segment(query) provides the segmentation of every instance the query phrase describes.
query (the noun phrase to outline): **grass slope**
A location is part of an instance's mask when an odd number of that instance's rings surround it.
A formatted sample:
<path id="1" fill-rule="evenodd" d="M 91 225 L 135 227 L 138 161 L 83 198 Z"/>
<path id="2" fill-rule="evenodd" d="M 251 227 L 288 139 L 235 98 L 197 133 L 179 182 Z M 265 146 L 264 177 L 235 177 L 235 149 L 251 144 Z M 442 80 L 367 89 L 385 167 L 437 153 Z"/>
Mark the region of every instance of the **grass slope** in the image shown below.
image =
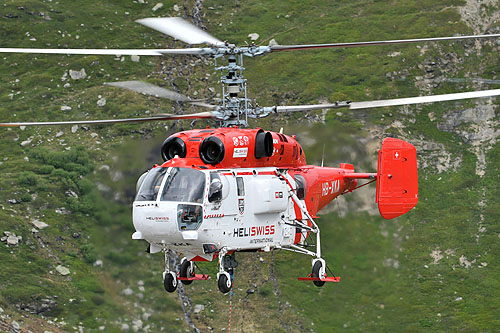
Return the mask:
<path id="1" fill-rule="evenodd" d="M 357 331 L 494 330 L 498 325 L 499 274 L 497 189 L 499 146 L 493 143 L 486 156 L 487 166 L 485 177 L 475 175 L 477 159 L 472 147 L 456 132 L 443 132 L 435 126 L 452 110 L 461 110 L 476 105 L 470 101 L 401 109 L 379 109 L 350 114 L 328 113 L 325 125 L 297 129 L 298 115 L 259 122 L 262 127 L 300 131 L 309 162 L 321 160 L 323 144 L 330 148 L 325 154 L 328 165 L 351 161 L 361 170 L 369 172 L 375 155 L 362 144 L 374 128 L 387 128 L 386 134 L 440 144 L 454 158 L 461 158 L 460 166 L 440 173 L 431 166 L 420 170 L 420 202 L 414 211 L 392 222 L 354 210 L 341 217 L 334 211 L 320 217 L 325 257 L 343 282 L 320 289 L 295 279 L 309 273 L 310 259 L 287 253 L 241 255 L 233 301 L 233 329 L 244 331 L 335 331 L 345 328 Z M 0 232 L 11 231 L 23 236 L 22 244 L 12 249 L 0 243 L 0 305 L 8 315 L 36 331 L 43 326 L 67 330 L 83 326 L 88 330 L 120 331 L 123 323 L 131 326 L 139 320 L 152 331 L 183 331 L 187 329 L 178 295 L 166 295 L 161 286 L 161 256 L 144 255 L 145 244 L 129 240 L 132 229 L 129 204 L 134 192 L 134 183 L 140 172 L 159 159 L 153 150 L 167 134 L 162 124 L 79 127 L 75 134 L 68 128 L 26 128 L 0 132 Z M 480 55 L 473 51 L 474 43 L 444 43 L 430 46 L 425 53 L 417 45 L 277 53 L 246 61 L 250 92 L 262 105 L 276 103 L 314 103 L 321 99 L 365 100 L 419 95 L 418 78 L 431 74 L 450 78 L 479 77 L 495 80 L 500 66 L 493 46 L 484 45 Z M 205 77 L 213 68 L 199 65 L 191 69 L 188 57 L 173 61 L 142 57 L 138 63 L 126 57 L 4 55 L 0 67 L 0 113 L 3 121 L 49 120 L 136 116 L 169 110 L 170 104 L 101 85 L 106 81 L 140 79 L 171 85 L 170 79 L 187 94 L 208 94 L 208 88 L 216 86 L 215 79 Z M 259 44 L 274 39 L 282 44 L 338 42 L 443 36 L 470 32 L 455 8 L 463 1 L 314 1 L 237 1 L 229 3 L 211 0 L 203 1 L 204 21 L 211 32 L 221 39 L 243 44 L 249 33 L 260 33 Z M 179 46 L 167 38 L 132 21 L 143 17 L 176 15 L 173 1 L 163 1 L 164 7 L 153 13 L 155 2 L 121 1 L 91 2 L 9 0 L 0 5 L 1 47 L 90 47 L 129 48 Z M 222 329 L 227 325 L 228 297 L 219 294 L 213 280 L 186 287 L 193 304 L 204 304 L 206 309 L 192 318 L 201 330 Z M 432 93 L 444 93 L 475 88 L 465 83 L 443 83 L 433 86 Z M 23 318 L 31 308 L 39 309 L 51 299 L 58 304 L 46 311 Z M 38 218 L 50 226 L 33 235 L 31 221 Z M 86 79 L 72 80 L 67 71 L 85 69 Z M 59 263 L 72 270 L 65 278 L 54 271 Z M 188 1 L 180 5 L 181 11 L 191 15 L 194 3 Z M 447 64 L 441 61 L 449 55 L 461 60 Z M 204 264 L 201 268 L 214 274 L 215 265 Z M 425 149 L 420 156 L 420 163 L 432 156 Z M 390 126 L 397 119 L 405 126 L 402 130 Z M 443 256 L 435 265 L 432 252 Z M 96 260 L 103 260 L 103 268 L 92 266 Z M 121 292 L 128 287 L 134 292 L 129 297 Z M 433 112 L 438 121 L 431 121 L 428 113 Z M 97 105 L 97 100 L 107 99 L 104 106 Z M 428 71 L 431 62 L 439 64 Z M 394 80 L 385 74 L 396 73 Z M 11 198 L 21 203 L 9 204 Z"/>

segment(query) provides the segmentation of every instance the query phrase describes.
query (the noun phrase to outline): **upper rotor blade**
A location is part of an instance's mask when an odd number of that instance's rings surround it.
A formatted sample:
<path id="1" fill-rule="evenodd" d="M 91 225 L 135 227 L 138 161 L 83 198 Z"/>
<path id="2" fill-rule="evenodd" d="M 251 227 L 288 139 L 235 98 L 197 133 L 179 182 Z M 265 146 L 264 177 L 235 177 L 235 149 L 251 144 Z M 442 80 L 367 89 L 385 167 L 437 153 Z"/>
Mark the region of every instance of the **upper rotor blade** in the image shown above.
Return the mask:
<path id="1" fill-rule="evenodd" d="M 105 83 L 104 84 L 137 92 L 151 96 L 159 98 L 164 98 L 180 102 L 185 102 L 196 105 L 209 108 L 214 108 L 217 106 L 208 104 L 201 102 L 204 100 L 193 100 L 188 97 L 184 95 L 146 82 L 133 80 L 131 81 L 125 81 Z"/>
<path id="2" fill-rule="evenodd" d="M 179 17 L 169 17 L 165 18 L 150 18 L 140 19 L 135 22 L 137 22 L 155 30 L 159 31 L 175 38 L 189 44 L 209 44 L 219 46 L 225 45 L 224 43 L 211 35 L 183 19 Z"/>
<path id="3" fill-rule="evenodd" d="M 191 101 L 188 97 L 176 92 L 148 83 L 142 81 L 138 81 L 132 80 L 134 81 L 109 82 L 103 84 L 138 92 L 148 95 L 160 98 L 164 98 L 176 101 L 185 102 Z"/>
<path id="4" fill-rule="evenodd" d="M 274 107 L 274 111 L 279 112 L 283 112 L 306 111 L 323 109 L 340 108 L 347 107 L 350 109 L 361 109 L 381 107 L 428 103 L 476 98 L 500 96 L 500 89 L 495 89 L 493 90 L 476 91 L 470 92 L 458 93 L 416 97 L 382 100 L 359 102 L 340 102 L 329 104 L 302 105 L 292 106 L 278 106 Z"/>
<path id="5" fill-rule="evenodd" d="M 485 38 L 491 38 L 500 37 L 500 34 L 489 34 L 487 35 L 481 35 L 459 36 L 448 37 L 426 38 L 414 39 L 396 40 L 378 41 L 356 42 L 339 43 L 321 44 L 297 45 L 275 45 L 270 47 L 272 52 L 276 51 L 297 50 L 303 49 L 326 48 L 339 48 L 354 47 L 365 46 L 378 45 L 401 44 L 411 43 L 430 42 L 435 41 L 458 40 L 470 39 Z"/>
<path id="6" fill-rule="evenodd" d="M 122 55 L 157 56 L 161 56 L 165 54 L 206 54 L 211 52 L 207 49 L 199 48 L 169 49 L 52 49 L 30 48 L 0 48 L 0 53 L 27 53 L 44 54 L 89 55 L 114 55 L 112 56 Z"/>
<path id="7" fill-rule="evenodd" d="M 103 120 L 94 120 L 72 121 L 46 122 L 28 122 L 6 123 L 0 123 L 0 127 L 8 127 L 31 126 L 39 126 L 62 125 L 88 125 L 111 124 L 121 123 L 142 122 L 146 122 L 166 120 L 193 119 L 215 118 L 215 115 L 211 112 L 203 112 L 201 113 L 178 115 L 167 114 L 157 115 L 152 117 L 142 118 L 111 119 Z"/>

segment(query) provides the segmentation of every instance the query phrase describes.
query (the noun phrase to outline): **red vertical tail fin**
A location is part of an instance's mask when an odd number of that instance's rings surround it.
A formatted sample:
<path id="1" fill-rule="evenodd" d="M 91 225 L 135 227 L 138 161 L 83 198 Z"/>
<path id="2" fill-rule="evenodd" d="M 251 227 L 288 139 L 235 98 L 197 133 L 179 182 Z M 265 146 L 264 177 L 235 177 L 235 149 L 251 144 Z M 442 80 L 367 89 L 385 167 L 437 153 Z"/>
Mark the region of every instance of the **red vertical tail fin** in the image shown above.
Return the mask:
<path id="1" fill-rule="evenodd" d="M 377 182 L 377 189 L 376 198 L 381 216 L 386 219 L 391 219 L 404 214 L 411 210 L 418 203 L 418 180 L 416 150 L 414 146 L 407 142 L 393 138 L 386 138 L 382 144 L 378 159 Z"/>

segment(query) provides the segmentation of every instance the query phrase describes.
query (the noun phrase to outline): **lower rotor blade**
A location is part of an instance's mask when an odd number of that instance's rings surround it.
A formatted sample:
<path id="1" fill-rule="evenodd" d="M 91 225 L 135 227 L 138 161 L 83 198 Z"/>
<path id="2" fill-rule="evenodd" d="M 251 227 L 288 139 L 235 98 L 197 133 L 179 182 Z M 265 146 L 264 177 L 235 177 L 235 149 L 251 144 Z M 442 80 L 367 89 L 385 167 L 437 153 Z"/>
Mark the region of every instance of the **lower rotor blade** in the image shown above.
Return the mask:
<path id="1" fill-rule="evenodd" d="M 107 85 L 125 89 L 156 97 L 160 98 L 164 98 L 176 101 L 184 102 L 191 101 L 188 97 L 176 92 L 145 82 L 141 81 L 134 81 L 109 82 L 103 84 Z"/>
<path id="2" fill-rule="evenodd" d="M 178 115 L 167 114 L 157 115 L 152 117 L 142 118 L 109 119 L 105 120 L 94 120 L 72 121 L 46 122 L 28 122 L 6 123 L 0 123 L 0 127 L 8 127 L 31 126 L 41 126 L 64 125 L 88 125 L 111 124 L 123 123 L 142 122 L 147 122 L 167 120 L 192 119 L 197 119 L 216 118 L 211 112 L 203 112 L 201 113 Z"/>
<path id="3" fill-rule="evenodd" d="M 167 54 L 207 54 L 211 52 L 211 49 L 197 48 L 173 49 L 52 49 L 30 48 L 0 48 L 0 53 L 19 53 L 40 54 L 44 54 L 89 55 L 114 55 L 112 56 L 122 55 L 156 56 L 161 56 Z"/>
<path id="4" fill-rule="evenodd" d="M 360 109 L 393 106 L 428 103 L 457 100 L 477 98 L 500 96 L 500 89 L 495 89 L 493 90 L 476 91 L 470 92 L 458 93 L 416 97 L 382 100 L 359 102 L 340 102 L 329 104 L 302 105 L 292 106 L 274 106 L 272 111 L 279 112 L 288 112 L 305 111 L 325 109 L 339 108 Z"/>
<path id="5" fill-rule="evenodd" d="M 306 49 L 323 48 L 338 48 L 355 47 L 364 46 L 385 45 L 396 44 L 417 43 L 438 41 L 455 40 L 473 39 L 486 38 L 496 38 L 500 37 L 500 34 L 490 34 L 486 35 L 481 35 L 459 36 L 446 37 L 428 38 L 413 39 L 397 40 L 377 41 L 357 42 L 337 43 L 321 44 L 297 45 L 275 45 L 270 47 L 271 52 L 279 51 L 294 50 Z"/>
<path id="6" fill-rule="evenodd" d="M 191 104 L 208 108 L 213 108 L 217 107 L 214 105 L 203 103 L 203 99 L 197 100 L 193 100 L 188 97 L 184 95 L 146 82 L 133 80 L 131 81 L 125 81 L 105 83 L 103 84 L 138 92 L 147 95 L 159 98 L 164 98 L 180 102 L 186 102 Z"/>

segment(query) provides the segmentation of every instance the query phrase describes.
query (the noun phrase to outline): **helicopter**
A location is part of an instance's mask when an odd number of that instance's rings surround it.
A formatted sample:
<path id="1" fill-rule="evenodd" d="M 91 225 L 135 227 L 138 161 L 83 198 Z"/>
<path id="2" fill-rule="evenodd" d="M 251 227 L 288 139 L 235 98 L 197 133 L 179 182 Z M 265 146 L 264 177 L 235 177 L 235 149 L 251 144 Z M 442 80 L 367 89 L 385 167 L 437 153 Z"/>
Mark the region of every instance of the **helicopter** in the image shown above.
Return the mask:
<path id="1" fill-rule="evenodd" d="M 418 176 L 416 148 L 410 143 L 394 138 L 386 138 L 381 145 L 376 173 L 358 173 L 351 163 L 341 163 L 338 168 L 308 165 L 302 148 L 294 135 L 248 128 L 248 118 L 257 119 L 280 113 L 328 109 L 362 109 L 496 96 L 500 96 L 500 89 L 360 102 L 342 101 L 326 104 L 261 107 L 248 97 L 243 61 L 245 56 L 256 57 L 275 52 L 324 48 L 338 48 L 490 38 L 498 38 L 500 34 L 343 43 L 297 45 L 239 46 L 221 41 L 180 17 L 142 18 L 136 22 L 189 44 L 206 46 L 171 49 L 62 49 L 0 48 L 1 53 L 27 53 L 93 55 L 139 55 L 148 56 L 193 55 L 214 58 L 216 72 L 220 71 L 221 97 L 216 104 L 210 104 L 204 99 L 193 99 L 176 92 L 141 81 L 112 82 L 107 85 L 193 105 L 211 110 L 189 114 L 160 114 L 144 118 L 109 119 L 73 121 L 0 123 L 0 127 L 107 124 L 189 119 L 210 119 L 218 122 L 220 126 L 178 132 L 168 137 L 161 146 L 162 164 L 157 164 L 139 177 L 136 186 L 136 196 L 132 206 L 135 231 L 131 239 L 148 241 L 147 253 L 164 253 L 163 284 L 167 292 L 175 292 L 179 282 L 187 285 L 197 280 L 207 280 L 209 276 L 195 272 L 195 263 L 201 261 L 218 261 L 217 286 L 223 294 L 232 290 L 235 269 L 238 265 L 235 252 L 271 251 L 279 249 L 312 256 L 312 268 L 309 276 L 297 278 L 320 287 L 327 282 L 340 282 L 340 277 L 331 273 L 322 255 L 320 229 L 315 221 L 318 212 L 336 198 L 373 182 L 377 183 L 375 198 L 382 218 L 392 219 L 407 213 L 418 204 Z M 180 268 L 171 267 L 171 257 L 176 253 L 183 253 Z M 227 60 L 227 64 L 218 65 L 217 60 Z M 358 184 L 358 180 L 368 180 L 363 184 Z"/>

